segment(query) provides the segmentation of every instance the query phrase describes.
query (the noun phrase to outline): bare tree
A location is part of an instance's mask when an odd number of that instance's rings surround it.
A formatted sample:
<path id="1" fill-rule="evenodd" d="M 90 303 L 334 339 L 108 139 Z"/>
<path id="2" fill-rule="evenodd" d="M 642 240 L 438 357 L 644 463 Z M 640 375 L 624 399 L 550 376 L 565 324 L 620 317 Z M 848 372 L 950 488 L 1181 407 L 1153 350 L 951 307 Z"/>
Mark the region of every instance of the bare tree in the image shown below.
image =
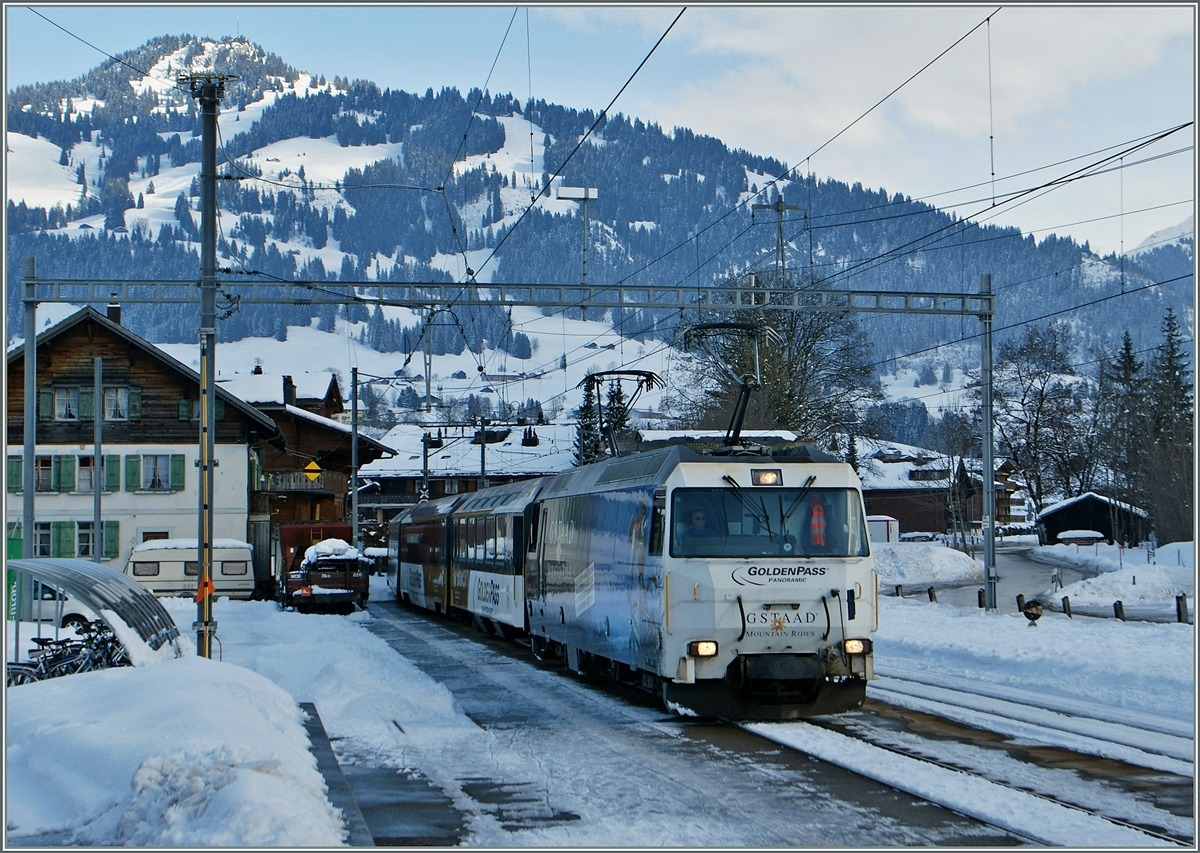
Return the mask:
<path id="1" fill-rule="evenodd" d="M 1059 437 L 1069 427 L 1077 405 L 1073 398 L 1077 384 L 1069 356 L 1069 330 L 1065 323 L 1054 322 L 1044 327 L 1030 327 L 1023 338 L 1007 341 L 998 350 L 993 380 L 994 422 L 1004 447 L 1025 479 L 1034 508 L 1040 512 L 1062 482 L 1050 472 L 1057 451 L 1061 452 Z M 979 400 L 980 388 L 977 378 L 970 387 L 975 399 Z"/>
<path id="2" fill-rule="evenodd" d="M 859 435 L 867 435 L 859 424 L 860 414 L 870 402 L 883 398 L 872 362 L 872 343 L 859 329 L 855 317 L 849 312 L 811 311 L 760 310 L 741 312 L 735 319 L 743 323 L 762 322 L 776 333 L 760 343 L 758 360 L 762 384 L 751 396 L 745 419 L 746 428 L 791 430 L 814 442 L 825 446 L 836 433 L 852 428 Z M 740 389 L 738 378 L 756 373 L 754 349 L 751 339 L 733 336 L 712 343 L 712 357 L 693 360 L 685 383 L 672 389 L 672 409 L 683 424 L 715 428 L 729 426 L 729 415 Z M 802 291 L 796 298 L 806 299 Z"/>

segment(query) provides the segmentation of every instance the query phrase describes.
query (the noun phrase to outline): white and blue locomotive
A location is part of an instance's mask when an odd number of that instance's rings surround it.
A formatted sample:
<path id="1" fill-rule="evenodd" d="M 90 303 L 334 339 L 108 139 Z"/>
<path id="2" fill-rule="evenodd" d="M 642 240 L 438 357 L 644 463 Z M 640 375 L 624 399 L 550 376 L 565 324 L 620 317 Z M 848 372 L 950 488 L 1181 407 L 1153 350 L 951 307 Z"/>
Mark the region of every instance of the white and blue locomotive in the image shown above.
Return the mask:
<path id="1" fill-rule="evenodd" d="M 652 690 L 675 712 L 744 719 L 791 719 L 856 709 L 873 674 L 872 638 L 877 626 L 878 583 L 869 544 L 859 480 L 850 466 L 808 447 L 775 454 L 702 456 L 680 445 L 606 460 L 560 474 L 417 504 L 391 523 L 389 579 L 401 599 L 434 610 L 471 616 L 502 635 L 525 634 L 536 656 L 558 655 L 574 671 L 599 673 Z"/>

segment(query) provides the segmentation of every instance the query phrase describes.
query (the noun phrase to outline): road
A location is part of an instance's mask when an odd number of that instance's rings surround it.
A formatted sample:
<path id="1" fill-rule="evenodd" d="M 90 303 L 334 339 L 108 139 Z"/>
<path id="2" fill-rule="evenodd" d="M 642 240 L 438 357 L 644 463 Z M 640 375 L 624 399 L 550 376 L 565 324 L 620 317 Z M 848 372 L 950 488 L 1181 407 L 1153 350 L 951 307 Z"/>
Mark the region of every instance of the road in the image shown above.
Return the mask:
<path id="1" fill-rule="evenodd" d="M 825 847 L 830 846 L 1004 846 L 1022 843 L 1011 834 L 728 725 L 667 715 L 650 696 L 577 677 L 548 663 L 538 663 L 524 647 L 473 632 L 467 627 L 390 602 L 372 602 L 369 628 L 410 661 L 448 688 L 479 731 L 474 737 L 407 753 L 406 785 L 419 773 L 444 800 L 442 843 L 494 846 L 560 845 L 583 846 Z M 354 767 L 368 765 L 370 757 L 339 754 L 353 786 Z M 396 843 L 412 843 L 394 829 L 371 831 Z M 421 828 L 410 828 L 408 836 L 426 843 L 438 841 Z M 462 816 L 455 829 L 450 809 Z"/>
<path id="2" fill-rule="evenodd" d="M 1028 600 L 1041 597 L 1047 611 L 1062 611 L 1061 592 L 1044 598 L 1042 594 L 1094 576 L 1095 573 L 1072 566 L 1051 564 L 1030 559 L 1031 547 L 1023 544 L 1006 545 L 998 543 L 996 551 L 997 607 L 1000 612 L 1017 612 L 1017 596 L 1022 595 Z M 977 607 L 979 592 L 984 584 L 976 583 L 954 586 L 934 585 L 938 602 L 967 607 Z M 1176 622 L 1177 617 L 1173 604 L 1151 607 L 1125 606 L 1125 617 L 1130 621 Z M 1084 607 L 1073 603 L 1071 612 L 1075 615 L 1115 618 L 1113 607 Z M 927 588 L 905 588 L 904 593 L 907 598 L 928 597 Z M 894 594 L 894 587 L 880 590 L 885 594 Z M 1060 585 L 1056 588 L 1053 583 L 1056 572 Z M 982 562 L 982 550 L 975 555 Z M 1194 621 L 1194 612 L 1189 617 Z"/>

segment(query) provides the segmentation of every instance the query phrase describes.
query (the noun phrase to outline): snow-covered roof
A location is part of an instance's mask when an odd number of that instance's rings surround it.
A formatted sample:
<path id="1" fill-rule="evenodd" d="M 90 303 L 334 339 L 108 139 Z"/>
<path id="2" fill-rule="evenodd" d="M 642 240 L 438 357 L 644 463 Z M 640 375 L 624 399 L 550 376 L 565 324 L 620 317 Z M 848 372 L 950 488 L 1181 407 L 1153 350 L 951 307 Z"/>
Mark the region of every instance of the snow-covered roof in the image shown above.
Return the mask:
<path id="1" fill-rule="evenodd" d="M 641 429 L 636 431 L 643 442 L 652 442 L 676 440 L 707 441 L 723 439 L 728 434 L 726 430 L 697 429 L 692 430 Z M 788 442 L 798 441 L 800 436 L 792 431 L 784 430 L 742 430 L 740 434 L 743 440 L 760 441 L 772 439 Z"/>
<path id="2" fill-rule="evenodd" d="M 1038 519 L 1057 512 L 1077 503 L 1090 499 L 1094 499 L 1145 518 L 1149 518 L 1149 513 L 1144 510 L 1093 492 L 1088 492 L 1081 495 L 1066 499 L 1046 507 L 1037 515 Z"/>
<path id="3" fill-rule="evenodd" d="M 486 468 L 489 475 L 506 476 L 531 476 L 559 473 L 573 467 L 576 426 L 573 422 L 533 426 L 540 444 L 531 447 L 521 444 L 526 426 L 503 427 L 491 426 L 489 431 L 507 428 L 512 430 L 503 441 L 487 444 L 485 454 Z M 436 436 L 438 429 L 416 424 L 400 424 L 389 431 L 381 440 L 395 449 L 396 454 L 393 458 L 376 460 L 360 467 L 360 477 L 417 477 L 422 475 L 422 437 L 427 431 Z M 432 477 L 479 476 L 481 471 L 481 445 L 470 443 L 476 431 L 473 427 L 455 427 L 442 429 L 443 447 L 429 449 L 429 470 Z"/>
<path id="4" fill-rule="evenodd" d="M 198 550 L 198 539 L 182 537 L 147 541 L 133 546 L 132 553 L 136 553 L 154 550 L 188 550 L 193 552 Z M 251 544 L 240 540 L 219 538 L 213 540 L 213 549 L 254 549 Z"/>
<path id="5" fill-rule="evenodd" d="M 350 435 L 354 434 L 351 426 L 289 404 L 284 406 L 284 411 L 296 417 L 316 423 L 338 432 Z M 390 454 L 396 452 L 391 446 L 376 440 L 359 431 L 358 436 L 359 441 L 372 445 L 382 452 Z"/>
<path id="6" fill-rule="evenodd" d="M 237 397 L 253 404 L 283 404 L 283 374 L 263 373 L 235 373 L 231 375 L 223 372 L 217 383 L 219 387 L 223 387 Z M 305 372 L 290 374 L 295 387 L 297 399 L 310 399 L 323 400 L 329 391 L 331 383 L 336 383 L 336 376 L 329 371 Z"/>

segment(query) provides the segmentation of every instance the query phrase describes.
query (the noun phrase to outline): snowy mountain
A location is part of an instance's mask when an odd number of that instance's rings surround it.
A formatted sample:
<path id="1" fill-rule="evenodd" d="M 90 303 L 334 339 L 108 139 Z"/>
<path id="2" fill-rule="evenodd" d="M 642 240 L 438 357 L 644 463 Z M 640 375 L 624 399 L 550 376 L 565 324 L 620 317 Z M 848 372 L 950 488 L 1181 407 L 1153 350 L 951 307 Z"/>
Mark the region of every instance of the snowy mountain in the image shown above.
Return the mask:
<path id="1" fill-rule="evenodd" d="M 219 193 L 219 264 L 232 280 L 417 281 L 572 284 L 583 276 L 581 204 L 556 197 L 557 186 L 596 186 L 599 197 L 589 202 L 588 283 L 634 287 L 718 284 L 744 272 L 773 270 L 775 221 L 752 216 L 749 201 L 802 200 L 808 217 L 786 221 L 788 268 L 799 281 L 850 289 L 974 292 L 982 272 L 991 272 L 998 297 L 998 338 L 1024 321 L 1089 302 L 1095 306 L 1072 312 L 1081 353 L 1122 333 L 1106 296 L 1131 288 L 1118 315 L 1141 346 L 1156 339 L 1164 310 L 1173 306 L 1187 329 L 1192 326 L 1191 286 L 1164 285 L 1192 267 L 1190 241 L 1180 238 L 1128 256 L 1124 265 L 1052 235 L 1039 242 L 1014 230 L 962 221 L 902 194 L 790 173 L 784 164 L 678 127 L 667 133 L 656 124 L 490 93 L 382 91 L 367 81 L 315 78 L 243 39 L 157 38 L 75 80 L 22 87 L 9 93 L 7 108 L 8 319 L 10 332 L 21 330 L 18 290 L 25 257 L 36 257 L 40 276 L 192 280 L 199 266 L 199 122 L 196 102 L 176 81 L 184 71 L 230 73 L 219 120 Z M 492 373 L 541 375 L 543 397 L 571 397 L 582 366 L 642 368 L 635 351 L 659 351 L 681 321 L 679 310 L 623 310 L 601 316 L 496 310 L 456 313 L 432 333 L 438 377 Z M 344 351 L 369 349 L 380 356 L 379 372 L 421 373 L 421 321 L 410 311 L 349 306 L 338 312 L 299 306 L 247 306 L 220 323 L 221 342 L 245 341 L 256 354 L 312 330 L 333 333 Z M 863 317 L 880 364 L 946 341 L 968 339 L 966 352 L 949 358 L 951 373 L 971 364 L 975 324 L 954 317 Z M 195 340 L 195 314 L 172 305 L 127 306 L 124 323 L 154 342 L 185 345 Z M 313 367 L 349 372 L 345 356 Z M 587 350 L 612 344 L 613 354 Z"/>

